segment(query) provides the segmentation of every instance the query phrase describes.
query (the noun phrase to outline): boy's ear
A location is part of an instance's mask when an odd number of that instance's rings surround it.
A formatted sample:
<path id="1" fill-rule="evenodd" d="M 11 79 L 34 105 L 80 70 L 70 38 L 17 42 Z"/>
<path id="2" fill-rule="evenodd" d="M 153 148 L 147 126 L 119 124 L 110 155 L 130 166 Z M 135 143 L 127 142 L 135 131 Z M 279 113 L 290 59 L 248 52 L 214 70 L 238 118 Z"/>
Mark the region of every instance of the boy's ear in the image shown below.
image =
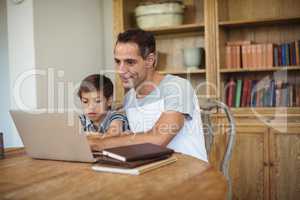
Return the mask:
<path id="1" fill-rule="evenodd" d="M 110 108 L 112 105 L 113 101 L 113 97 L 111 95 L 107 100 L 107 104 Z"/>
<path id="2" fill-rule="evenodd" d="M 155 63 L 156 58 L 155 53 L 150 53 L 146 58 L 146 67 L 149 68 L 153 68 Z"/>

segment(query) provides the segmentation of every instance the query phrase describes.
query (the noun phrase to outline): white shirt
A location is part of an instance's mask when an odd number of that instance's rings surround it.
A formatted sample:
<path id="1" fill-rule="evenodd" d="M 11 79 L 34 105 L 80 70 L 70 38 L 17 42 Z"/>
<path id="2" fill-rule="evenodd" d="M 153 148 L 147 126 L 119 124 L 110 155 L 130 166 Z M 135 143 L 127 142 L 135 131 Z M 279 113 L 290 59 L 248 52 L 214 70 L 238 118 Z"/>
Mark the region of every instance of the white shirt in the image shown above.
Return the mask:
<path id="1" fill-rule="evenodd" d="M 132 132 L 136 133 L 145 132 L 151 129 L 156 123 L 163 112 L 170 111 L 176 111 L 184 114 L 185 116 L 184 124 L 182 128 L 175 136 L 167 146 L 175 151 L 195 157 L 202 160 L 207 161 L 207 155 L 206 151 L 201 119 L 200 110 L 197 97 L 190 83 L 185 79 L 171 75 L 166 75 L 154 91 L 142 99 L 136 99 L 136 91 L 133 89 L 129 90 L 126 95 L 124 101 L 124 105 L 130 128 Z"/>

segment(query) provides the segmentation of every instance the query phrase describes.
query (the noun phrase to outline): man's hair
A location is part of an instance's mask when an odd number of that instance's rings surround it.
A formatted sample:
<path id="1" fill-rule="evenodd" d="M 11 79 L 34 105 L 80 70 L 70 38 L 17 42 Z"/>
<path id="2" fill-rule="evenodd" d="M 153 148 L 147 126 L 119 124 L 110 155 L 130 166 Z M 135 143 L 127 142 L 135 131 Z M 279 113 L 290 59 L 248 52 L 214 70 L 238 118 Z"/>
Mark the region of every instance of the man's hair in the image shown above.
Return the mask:
<path id="1" fill-rule="evenodd" d="M 141 29 L 130 29 L 126 31 L 119 34 L 116 42 L 116 46 L 119 43 L 130 43 L 128 42 L 136 43 L 138 46 L 141 57 L 144 59 L 151 53 L 155 53 L 156 49 L 155 38 L 153 34 L 151 32 L 145 31 Z"/>
<path id="2" fill-rule="evenodd" d="M 111 97 L 113 94 L 113 84 L 111 80 L 107 77 L 103 75 L 99 74 L 93 74 L 88 76 L 81 82 L 78 93 L 77 93 L 81 100 L 82 96 L 83 91 L 84 92 L 88 92 L 101 91 L 103 92 L 103 96 L 107 99 Z"/>

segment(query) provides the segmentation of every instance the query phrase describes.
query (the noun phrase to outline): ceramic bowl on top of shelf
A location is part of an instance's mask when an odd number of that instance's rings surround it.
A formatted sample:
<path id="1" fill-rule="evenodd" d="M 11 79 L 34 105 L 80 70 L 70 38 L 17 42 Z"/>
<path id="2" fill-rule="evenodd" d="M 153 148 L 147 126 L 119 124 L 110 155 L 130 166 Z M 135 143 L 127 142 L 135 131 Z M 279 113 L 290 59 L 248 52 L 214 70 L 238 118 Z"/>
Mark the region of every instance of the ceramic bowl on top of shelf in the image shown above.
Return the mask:
<path id="1" fill-rule="evenodd" d="M 183 63 L 185 67 L 191 69 L 195 69 L 204 68 L 204 48 L 200 47 L 193 47 L 191 48 L 186 48 L 182 49 L 183 59 Z"/>
<path id="2" fill-rule="evenodd" d="M 143 29 L 147 29 L 165 27 L 176 26 L 181 25 L 183 22 L 184 4 L 183 6 L 182 1 L 174 0 L 172 1 L 160 0 L 158 1 L 147 1 L 140 3 L 138 7 L 135 8 L 135 14 L 138 27 L 139 27 Z"/>

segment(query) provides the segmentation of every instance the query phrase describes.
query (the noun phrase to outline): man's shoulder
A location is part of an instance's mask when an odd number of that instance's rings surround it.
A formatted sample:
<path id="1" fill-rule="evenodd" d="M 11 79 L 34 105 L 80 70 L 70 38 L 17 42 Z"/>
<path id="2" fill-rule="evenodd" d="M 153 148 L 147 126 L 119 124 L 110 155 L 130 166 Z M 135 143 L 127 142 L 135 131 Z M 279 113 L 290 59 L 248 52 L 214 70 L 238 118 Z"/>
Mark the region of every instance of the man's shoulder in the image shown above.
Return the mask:
<path id="1" fill-rule="evenodd" d="M 183 78 L 178 76 L 172 75 L 167 75 L 164 80 L 162 84 L 161 83 L 160 88 L 162 92 L 167 94 L 172 93 L 176 93 L 186 91 L 193 91 L 193 88 L 189 80 Z"/>

